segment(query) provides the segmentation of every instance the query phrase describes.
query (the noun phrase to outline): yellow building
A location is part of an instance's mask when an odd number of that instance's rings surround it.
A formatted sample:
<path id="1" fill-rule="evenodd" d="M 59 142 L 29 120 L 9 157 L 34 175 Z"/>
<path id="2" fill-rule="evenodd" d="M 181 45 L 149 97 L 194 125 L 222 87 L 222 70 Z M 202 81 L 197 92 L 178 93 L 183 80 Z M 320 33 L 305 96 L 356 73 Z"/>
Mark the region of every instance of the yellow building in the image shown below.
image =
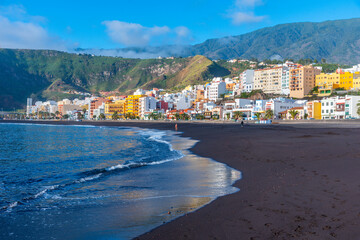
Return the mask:
<path id="1" fill-rule="evenodd" d="M 344 72 L 340 70 L 337 70 L 337 72 L 329 74 L 325 73 L 322 73 L 316 76 L 316 84 L 319 88 L 319 96 L 326 96 L 331 94 L 333 89 L 342 88 L 345 90 L 349 90 L 353 88 L 354 86 L 353 82 L 354 74 L 350 72 Z"/>
<path id="2" fill-rule="evenodd" d="M 106 118 L 111 119 L 113 114 L 115 113 L 115 111 L 117 112 L 120 117 L 125 115 L 125 100 L 120 100 L 113 102 L 109 101 L 105 103 L 105 114 Z"/>
<path id="3" fill-rule="evenodd" d="M 146 95 L 129 95 L 125 100 L 125 114 L 132 114 L 136 117 L 139 117 L 140 107 L 140 103 L 139 99 L 143 97 L 146 97 Z"/>
<path id="4" fill-rule="evenodd" d="M 309 101 L 311 102 L 307 102 L 306 105 L 308 116 L 309 120 L 311 117 L 312 119 L 321 120 L 321 102 L 319 101 Z"/>
<path id="5" fill-rule="evenodd" d="M 354 73 L 353 78 L 353 89 L 358 90 L 360 89 L 360 74 L 359 72 L 355 72 L 357 73 Z"/>

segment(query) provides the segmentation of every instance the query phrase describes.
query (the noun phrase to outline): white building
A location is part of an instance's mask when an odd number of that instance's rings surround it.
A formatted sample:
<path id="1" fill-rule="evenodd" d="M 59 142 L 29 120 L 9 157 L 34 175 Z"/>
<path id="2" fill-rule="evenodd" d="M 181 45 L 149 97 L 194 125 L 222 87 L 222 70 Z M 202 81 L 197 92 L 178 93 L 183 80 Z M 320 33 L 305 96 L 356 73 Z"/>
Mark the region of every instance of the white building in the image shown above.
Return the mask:
<path id="1" fill-rule="evenodd" d="M 360 96 L 346 96 L 345 99 L 345 117 L 346 119 L 355 118 L 360 118 L 360 116 L 357 112 L 359 106 L 356 105 L 359 103 L 360 103 Z"/>
<path id="2" fill-rule="evenodd" d="M 139 99 L 139 112 L 140 118 L 144 118 L 146 112 L 151 112 L 155 110 L 156 109 L 156 105 L 157 101 L 154 97 L 143 97 Z"/>
<path id="3" fill-rule="evenodd" d="M 32 98 L 27 98 L 27 103 L 26 114 L 28 118 L 29 116 L 32 112 Z"/>
<path id="4" fill-rule="evenodd" d="M 330 98 L 324 98 L 320 101 L 321 103 L 321 113 L 322 119 L 335 119 L 335 114 L 336 102 L 338 99 L 338 97 L 332 97 Z"/>
<path id="5" fill-rule="evenodd" d="M 289 85 L 290 79 L 290 71 L 288 67 L 284 67 L 282 73 L 281 90 L 281 94 L 284 95 L 289 95 L 290 93 L 290 89 Z"/>
<path id="6" fill-rule="evenodd" d="M 189 109 L 191 106 L 191 100 L 189 96 L 184 95 L 180 95 L 177 99 L 175 103 L 176 105 L 176 109 L 179 110 Z"/>
<path id="7" fill-rule="evenodd" d="M 247 99 L 243 99 L 237 98 L 239 99 L 235 99 L 235 104 L 236 108 L 245 108 L 249 106 L 250 105 L 252 105 L 253 101 L 254 100 Z"/>
<path id="8" fill-rule="evenodd" d="M 304 105 L 304 103 L 303 102 L 299 103 L 291 99 L 283 98 L 278 98 L 276 99 L 271 99 L 266 102 L 265 111 L 270 109 L 271 110 L 272 110 L 275 117 L 278 117 L 279 113 L 292 108 L 297 107 L 303 107 Z"/>
<path id="9" fill-rule="evenodd" d="M 240 74 L 240 79 L 241 87 L 243 92 L 251 92 L 253 90 L 254 82 L 254 70 L 247 70 Z"/>
<path id="10" fill-rule="evenodd" d="M 207 110 L 208 111 L 212 111 L 214 107 L 218 106 L 213 102 L 209 101 L 210 102 L 207 102 L 203 104 L 203 108 Z"/>
<path id="11" fill-rule="evenodd" d="M 99 118 L 100 114 L 105 114 L 105 103 L 103 102 L 98 108 L 93 110 L 93 118 Z"/>
<path id="12" fill-rule="evenodd" d="M 343 69 L 344 72 L 349 72 L 353 73 L 360 72 L 360 64 L 356 65 L 351 68 L 347 69 Z"/>
<path id="13" fill-rule="evenodd" d="M 346 99 L 341 97 L 341 98 L 336 99 L 335 104 L 335 119 L 345 119 L 345 103 Z"/>
<path id="14" fill-rule="evenodd" d="M 210 83 L 206 88 L 205 92 L 205 96 L 210 100 L 216 101 L 221 95 L 226 93 L 226 83 L 222 81 L 217 81 L 217 80 Z"/>
<path id="15" fill-rule="evenodd" d="M 142 89 L 138 89 L 132 94 L 135 95 L 145 95 L 146 91 Z"/>

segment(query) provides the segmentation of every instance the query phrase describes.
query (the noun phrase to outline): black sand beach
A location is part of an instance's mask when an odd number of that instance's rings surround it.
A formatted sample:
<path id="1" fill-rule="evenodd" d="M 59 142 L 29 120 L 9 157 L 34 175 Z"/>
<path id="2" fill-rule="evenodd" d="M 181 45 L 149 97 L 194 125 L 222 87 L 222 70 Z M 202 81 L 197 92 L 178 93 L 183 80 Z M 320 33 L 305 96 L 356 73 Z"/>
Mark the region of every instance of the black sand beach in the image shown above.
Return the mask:
<path id="1" fill-rule="evenodd" d="M 341 124 L 287 125 L 247 125 L 243 128 L 238 124 L 222 124 L 178 123 L 179 130 L 183 135 L 201 141 L 191 149 L 196 154 L 222 162 L 242 172 L 242 178 L 233 185 L 241 190 L 239 192 L 219 198 L 210 204 L 198 210 L 159 227 L 135 239 L 360 239 L 360 139 L 360 124 L 343 128 Z M 127 126 L 173 130 L 175 123 L 139 122 L 47 122 L 41 121 L 41 123 L 62 124 L 84 124 L 114 126 Z"/>

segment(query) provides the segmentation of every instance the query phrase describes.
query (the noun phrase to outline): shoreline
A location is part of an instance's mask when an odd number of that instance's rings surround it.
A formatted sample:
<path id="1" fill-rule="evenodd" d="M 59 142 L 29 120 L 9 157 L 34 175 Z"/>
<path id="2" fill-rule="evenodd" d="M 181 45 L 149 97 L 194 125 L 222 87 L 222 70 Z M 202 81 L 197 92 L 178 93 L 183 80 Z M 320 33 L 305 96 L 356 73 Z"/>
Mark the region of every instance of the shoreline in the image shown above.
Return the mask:
<path id="1" fill-rule="evenodd" d="M 158 227 L 134 239 L 275 239 L 304 239 L 356 239 L 360 237 L 360 204 L 358 204 L 360 183 L 357 177 L 360 167 L 358 147 L 360 143 L 358 139 L 360 132 L 359 126 L 351 124 L 302 124 L 246 125 L 243 129 L 237 124 L 220 124 L 178 123 L 180 135 L 200 141 L 189 150 L 196 155 L 207 157 L 240 171 L 242 175 L 241 180 L 235 182 L 233 186 L 240 189 L 238 192 L 220 197 L 194 212 L 188 214 Z M 173 130 L 175 122 L 164 123 L 148 122 L 65 122 L 65 125 L 84 125 L 127 126 L 165 130 Z M 64 124 L 64 122 L 47 121 L 51 124 Z M 35 121 L 22 121 L 28 123 L 38 123 Z M 21 121 L 1 121 L 21 123 Z"/>

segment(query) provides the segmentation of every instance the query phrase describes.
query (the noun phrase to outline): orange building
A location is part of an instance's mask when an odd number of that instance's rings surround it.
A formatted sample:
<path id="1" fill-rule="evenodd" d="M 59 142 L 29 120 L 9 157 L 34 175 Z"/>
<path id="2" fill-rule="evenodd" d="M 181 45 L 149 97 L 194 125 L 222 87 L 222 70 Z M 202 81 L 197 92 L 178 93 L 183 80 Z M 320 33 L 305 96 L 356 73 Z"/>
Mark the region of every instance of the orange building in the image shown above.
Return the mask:
<path id="1" fill-rule="evenodd" d="M 92 101 L 91 100 L 90 106 L 89 117 L 92 118 L 93 118 L 93 114 L 95 109 L 96 109 L 104 103 L 108 101 L 106 98 L 100 97 L 96 99 Z"/>
<path id="2" fill-rule="evenodd" d="M 313 67 L 314 66 L 303 66 L 298 68 L 292 69 L 290 71 L 290 79 L 289 83 L 290 91 L 290 97 L 297 98 L 304 98 L 315 86 L 316 75 L 319 75 L 321 72 L 321 70 Z"/>

